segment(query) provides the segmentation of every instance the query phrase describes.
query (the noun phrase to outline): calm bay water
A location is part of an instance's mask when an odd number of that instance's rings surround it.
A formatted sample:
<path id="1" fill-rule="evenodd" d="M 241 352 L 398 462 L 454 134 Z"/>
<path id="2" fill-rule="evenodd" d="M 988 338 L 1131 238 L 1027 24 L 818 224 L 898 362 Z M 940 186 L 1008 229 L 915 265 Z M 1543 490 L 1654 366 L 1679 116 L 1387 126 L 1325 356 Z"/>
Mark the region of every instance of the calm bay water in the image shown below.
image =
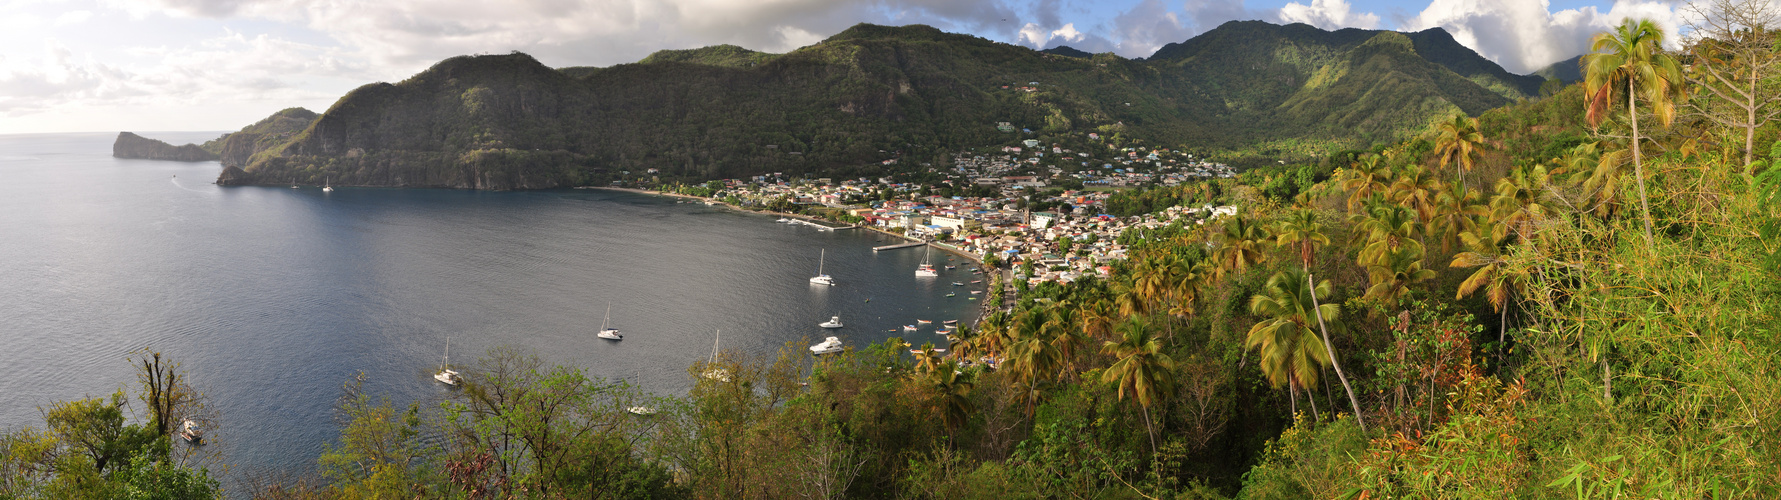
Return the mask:
<path id="1" fill-rule="evenodd" d="M 183 363 L 191 381 L 207 392 L 222 424 L 212 435 L 234 470 L 307 470 L 323 445 L 338 435 L 332 408 L 344 382 L 364 371 L 370 391 L 401 403 L 436 399 L 444 390 L 429 378 L 450 335 L 454 360 L 466 362 L 494 345 L 515 344 L 535 349 L 547 362 L 582 367 L 592 376 L 629 379 L 655 394 L 680 395 L 690 384 L 687 366 L 710 355 L 715 330 L 722 328 L 722 348 L 764 354 L 791 340 L 836 334 L 855 347 L 894 336 L 941 343 L 930 327 L 911 334 L 891 331 L 919 319 L 974 319 L 978 302 L 965 299 L 982 285 L 951 286 L 976 279 L 963 268 L 920 280 L 911 275 L 922 257 L 920 248 L 873 253 L 887 238 L 866 231 L 827 231 L 775 223 L 773 218 L 640 195 L 593 190 L 494 192 L 438 190 L 217 187 L 218 164 L 111 159 L 112 134 L 0 135 L 0 353 L 0 428 L 41 424 L 40 405 L 135 387 L 127 352 L 147 346 Z M 614 342 L 593 338 L 608 305 L 626 340 Z M 827 248 L 827 270 L 841 285 L 831 288 L 808 285 L 822 248 Z M 144 134 L 176 144 L 213 139 L 218 133 Z M 815 325 L 838 314 L 848 327 L 828 332 Z M 936 263 L 964 264 L 936 251 Z"/>

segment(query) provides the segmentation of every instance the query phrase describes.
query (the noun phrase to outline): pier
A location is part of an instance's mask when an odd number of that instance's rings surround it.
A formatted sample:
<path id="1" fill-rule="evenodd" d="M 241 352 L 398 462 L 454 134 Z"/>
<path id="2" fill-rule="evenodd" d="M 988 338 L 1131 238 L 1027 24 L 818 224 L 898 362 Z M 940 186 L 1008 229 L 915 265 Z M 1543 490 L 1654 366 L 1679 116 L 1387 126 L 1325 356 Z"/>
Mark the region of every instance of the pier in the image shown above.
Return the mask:
<path id="1" fill-rule="evenodd" d="M 798 224 L 810 226 L 825 231 L 830 231 L 850 229 L 854 229 L 857 227 L 852 225 L 840 226 L 831 226 L 817 222 L 805 219 L 793 217 L 785 217 L 787 223 L 794 224 Z"/>
<path id="2" fill-rule="evenodd" d="M 890 250 L 928 245 L 926 241 L 914 241 L 905 243 L 874 247 L 873 250 L 875 252 L 885 250 Z"/>

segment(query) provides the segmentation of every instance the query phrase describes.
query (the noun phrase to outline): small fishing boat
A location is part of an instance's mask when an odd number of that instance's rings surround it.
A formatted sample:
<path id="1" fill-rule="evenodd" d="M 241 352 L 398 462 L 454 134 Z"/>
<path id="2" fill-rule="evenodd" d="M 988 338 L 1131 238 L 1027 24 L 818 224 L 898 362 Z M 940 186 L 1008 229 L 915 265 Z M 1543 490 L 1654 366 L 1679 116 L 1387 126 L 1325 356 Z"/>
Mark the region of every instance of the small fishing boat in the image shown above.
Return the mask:
<path id="1" fill-rule="evenodd" d="M 969 292 L 973 295 L 975 295 L 983 293 L 982 291 L 978 290 L 974 290 Z"/>
<path id="2" fill-rule="evenodd" d="M 982 280 L 974 280 L 969 282 L 972 284 L 978 284 L 982 283 Z"/>
<path id="3" fill-rule="evenodd" d="M 947 336 L 952 335 L 953 331 L 946 329 L 940 329 L 935 332 L 938 335 Z"/>
<path id="4" fill-rule="evenodd" d="M 943 325 L 947 327 L 952 327 L 958 325 L 958 320 L 949 320 L 943 321 Z"/>
<path id="5" fill-rule="evenodd" d="M 951 270 L 956 269 L 957 266 L 951 265 L 942 266 L 947 270 Z"/>
<path id="6" fill-rule="evenodd" d="M 946 294 L 945 297 L 952 297 L 956 296 L 956 293 L 952 293 L 950 292 Z"/>
<path id="7" fill-rule="evenodd" d="M 919 355 L 923 353 L 924 349 L 909 349 L 909 353 Z M 936 353 L 945 353 L 947 349 L 939 348 L 935 348 L 931 350 Z"/>
<path id="8" fill-rule="evenodd" d="M 196 445 L 202 444 L 202 432 L 195 421 L 190 419 L 184 419 L 181 425 L 180 437 L 190 443 Z"/>
<path id="9" fill-rule="evenodd" d="M 954 286 L 964 286 L 964 283 L 955 281 L 955 282 L 950 283 Z"/>
<path id="10" fill-rule="evenodd" d="M 917 331 L 918 329 L 919 328 L 915 325 L 905 325 L 903 328 L 904 331 Z"/>
<path id="11" fill-rule="evenodd" d="M 922 325 L 932 324 L 933 322 L 930 320 L 917 319 L 917 324 Z"/>
<path id="12" fill-rule="evenodd" d="M 969 300 L 974 300 L 972 301 L 978 300 L 976 296 L 975 298 L 974 296 L 972 297 L 968 297 Z"/>

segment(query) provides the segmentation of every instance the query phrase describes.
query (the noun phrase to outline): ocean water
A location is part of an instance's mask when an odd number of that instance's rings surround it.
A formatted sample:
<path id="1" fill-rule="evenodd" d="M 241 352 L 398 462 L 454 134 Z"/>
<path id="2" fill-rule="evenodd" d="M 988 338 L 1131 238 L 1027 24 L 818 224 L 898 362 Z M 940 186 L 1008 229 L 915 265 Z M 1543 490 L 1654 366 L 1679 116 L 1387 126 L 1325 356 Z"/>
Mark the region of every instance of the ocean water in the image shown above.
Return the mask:
<path id="1" fill-rule="evenodd" d="M 935 251 L 935 263 L 961 265 L 937 278 L 913 278 L 923 250 L 870 251 L 895 240 L 861 230 L 825 232 L 772 218 L 651 196 L 596 190 L 508 192 L 345 188 L 327 194 L 316 188 L 215 186 L 219 164 L 123 160 L 110 157 L 111 134 L 0 135 L 0 371 L 0 428 L 41 424 L 40 406 L 135 387 L 128 352 L 149 346 L 182 363 L 190 381 L 206 392 L 221 424 L 210 435 L 231 471 L 309 471 L 323 444 L 339 435 L 332 409 L 346 382 L 362 371 L 369 391 L 400 403 L 434 401 L 446 390 L 430 378 L 450 337 L 453 364 L 465 364 L 492 346 L 510 344 L 533 348 L 548 363 L 581 367 L 591 376 L 627 380 L 659 395 L 681 395 L 690 385 L 687 366 L 710 355 L 718 328 L 724 349 L 766 354 L 787 341 L 836 335 L 856 348 L 894 336 L 945 345 L 930 326 L 912 334 L 894 330 L 918 319 L 972 321 L 978 313 L 965 260 Z M 826 248 L 826 270 L 841 284 L 832 288 L 808 285 Z M 143 134 L 178 144 L 212 139 L 217 133 Z M 621 343 L 594 338 L 608 306 Z M 816 324 L 840 315 L 847 327 L 825 331 Z"/>

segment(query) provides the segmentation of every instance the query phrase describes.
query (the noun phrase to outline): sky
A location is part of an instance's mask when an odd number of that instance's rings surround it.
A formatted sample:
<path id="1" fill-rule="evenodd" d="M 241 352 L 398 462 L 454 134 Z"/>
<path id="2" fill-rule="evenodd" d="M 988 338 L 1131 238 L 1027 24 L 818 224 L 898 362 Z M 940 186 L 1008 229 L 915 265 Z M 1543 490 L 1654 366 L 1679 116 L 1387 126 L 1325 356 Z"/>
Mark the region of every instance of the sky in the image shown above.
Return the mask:
<path id="1" fill-rule="evenodd" d="M 1436 27 L 1447 29 L 1458 41 L 1515 73 L 1527 73 L 1584 52 L 1588 37 L 1629 17 L 1653 19 L 1672 33 L 1687 23 L 1680 0 L 0 0 L 0 134 L 75 132 L 235 130 L 287 107 L 302 106 L 320 113 L 348 91 L 366 83 L 399 81 L 442 59 L 458 55 L 526 52 L 549 66 L 606 66 L 636 61 L 655 51 L 728 44 L 775 53 L 810 45 L 858 23 L 918 24 L 1041 49 L 1060 45 L 1143 58 L 1167 43 L 1184 41 L 1230 20 L 1300 22 L 1326 29 L 1357 28 L 1415 31 Z"/>

